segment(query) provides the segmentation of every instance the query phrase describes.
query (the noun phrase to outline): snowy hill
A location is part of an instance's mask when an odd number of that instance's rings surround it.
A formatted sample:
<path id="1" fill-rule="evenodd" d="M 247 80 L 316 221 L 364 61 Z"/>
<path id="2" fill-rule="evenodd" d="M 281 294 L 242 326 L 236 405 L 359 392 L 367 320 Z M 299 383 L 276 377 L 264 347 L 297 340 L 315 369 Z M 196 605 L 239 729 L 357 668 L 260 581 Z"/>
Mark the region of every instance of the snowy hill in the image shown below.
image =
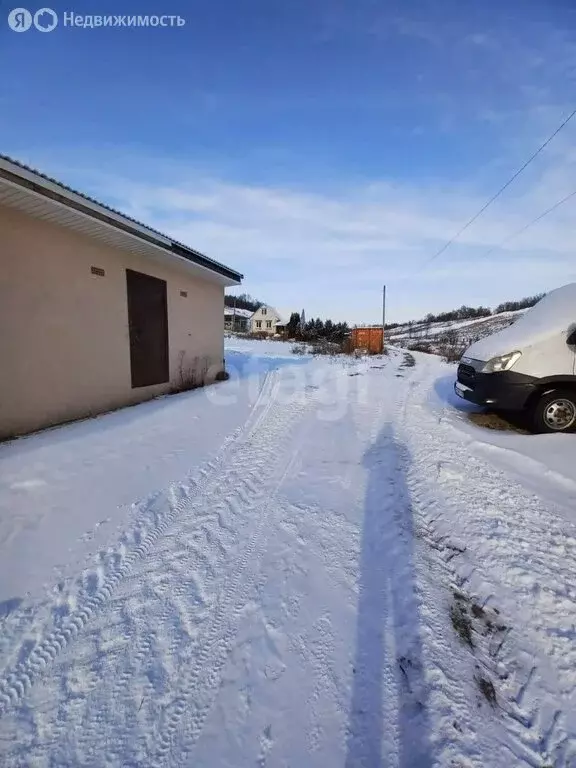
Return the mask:
<path id="1" fill-rule="evenodd" d="M 254 313 L 253 311 L 248 309 L 236 308 L 225 306 L 224 311 L 224 316 L 233 316 L 240 317 L 248 319 L 251 318 Z"/>
<path id="2" fill-rule="evenodd" d="M 449 343 L 457 347 L 466 347 L 478 339 L 483 338 L 507 327 L 527 311 L 523 310 L 505 312 L 485 317 L 451 321 L 406 323 L 386 331 L 387 341 L 398 346 L 408 347 L 414 344 L 430 346 L 430 351 L 435 352 L 439 346 Z"/>

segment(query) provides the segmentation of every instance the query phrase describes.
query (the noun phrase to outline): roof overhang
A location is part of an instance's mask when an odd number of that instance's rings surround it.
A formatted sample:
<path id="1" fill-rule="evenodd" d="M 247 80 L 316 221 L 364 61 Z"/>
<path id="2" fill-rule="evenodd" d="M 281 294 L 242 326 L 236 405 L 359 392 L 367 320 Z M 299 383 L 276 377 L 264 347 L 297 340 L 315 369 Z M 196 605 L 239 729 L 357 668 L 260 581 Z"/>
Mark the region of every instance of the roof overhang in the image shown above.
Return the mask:
<path id="1" fill-rule="evenodd" d="M 48 178 L 7 158 L 0 156 L 0 204 L 15 208 L 36 218 L 51 222 L 101 241 L 110 246 L 174 266 L 179 267 L 201 278 L 227 286 L 239 285 L 243 278 L 241 274 L 166 236 Z"/>

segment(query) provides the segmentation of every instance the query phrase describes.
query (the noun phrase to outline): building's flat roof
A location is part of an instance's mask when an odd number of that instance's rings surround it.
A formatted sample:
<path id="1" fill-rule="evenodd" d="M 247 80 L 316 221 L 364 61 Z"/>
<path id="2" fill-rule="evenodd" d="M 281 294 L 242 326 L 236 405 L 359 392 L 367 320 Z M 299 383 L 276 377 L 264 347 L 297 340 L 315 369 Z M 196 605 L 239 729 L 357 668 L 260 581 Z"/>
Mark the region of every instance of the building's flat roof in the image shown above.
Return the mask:
<path id="1" fill-rule="evenodd" d="M 221 277 L 226 285 L 240 285 L 243 275 L 172 238 L 82 193 L 78 192 L 56 180 L 10 157 L 0 154 L 0 201 L 37 216 L 97 237 L 107 234 L 103 239 L 119 247 L 126 247 L 129 241 L 120 237 L 110 237 L 110 228 L 114 228 L 120 235 L 129 236 L 132 246 L 135 238 L 179 261 L 185 260 L 194 265 L 202 272 L 210 272 Z M 149 249 L 132 247 L 128 249 L 150 256 Z M 74 216 L 58 215 L 58 209 L 67 208 Z M 86 217 L 90 218 L 94 224 L 91 228 L 85 224 Z M 85 225 L 79 226 L 79 217 L 83 217 Z M 39 204 L 39 198 L 47 203 L 43 208 Z"/>

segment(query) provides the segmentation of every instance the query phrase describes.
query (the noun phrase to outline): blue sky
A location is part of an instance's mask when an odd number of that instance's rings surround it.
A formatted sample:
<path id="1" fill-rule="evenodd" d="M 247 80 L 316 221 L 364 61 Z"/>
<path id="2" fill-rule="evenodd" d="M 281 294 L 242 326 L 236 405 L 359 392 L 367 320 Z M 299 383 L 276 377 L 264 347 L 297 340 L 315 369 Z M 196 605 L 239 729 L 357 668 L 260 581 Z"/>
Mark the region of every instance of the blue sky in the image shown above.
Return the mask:
<path id="1" fill-rule="evenodd" d="M 389 320 L 407 319 L 465 303 L 490 305 L 576 280 L 576 201 L 570 202 L 522 236 L 487 256 L 489 249 L 576 187 L 576 118 L 532 166 L 458 242 L 425 270 L 421 265 L 459 228 L 576 106 L 576 9 L 569 0 L 394 1 L 356 0 L 220 0 L 165 3 L 117 1 L 79 4 L 51 3 L 55 11 L 86 14 L 180 14 L 188 23 L 179 29 L 59 28 L 46 35 L 34 30 L 16 35 L 5 23 L 10 6 L 3 2 L 0 46 L 0 149 L 169 233 L 246 274 L 243 289 L 286 312 L 305 307 L 307 314 L 359 322 L 379 321 L 381 284 L 388 283 Z"/>

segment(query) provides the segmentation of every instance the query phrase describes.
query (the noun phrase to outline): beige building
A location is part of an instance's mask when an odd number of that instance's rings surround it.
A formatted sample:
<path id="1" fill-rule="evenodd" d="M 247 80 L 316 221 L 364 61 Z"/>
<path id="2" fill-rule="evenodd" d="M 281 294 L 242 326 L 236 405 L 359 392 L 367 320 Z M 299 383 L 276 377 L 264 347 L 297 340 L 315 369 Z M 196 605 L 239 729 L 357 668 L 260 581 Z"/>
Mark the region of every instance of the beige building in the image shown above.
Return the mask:
<path id="1" fill-rule="evenodd" d="M 264 305 L 253 313 L 250 320 L 252 333 L 265 333 L 271 336 L 277 334 L 282 333 L 285 327 L 285 323 L 277 311 L 272 306 Z"/>
<path id="2" fill-rule="evenodd" d="M 223 368 L 224 288 L 241 283 L 241 274 L 109 208 L 7 158 L 0 156 L 0 439 L 62 422 L 92 415 L 214 378 Z"/>

